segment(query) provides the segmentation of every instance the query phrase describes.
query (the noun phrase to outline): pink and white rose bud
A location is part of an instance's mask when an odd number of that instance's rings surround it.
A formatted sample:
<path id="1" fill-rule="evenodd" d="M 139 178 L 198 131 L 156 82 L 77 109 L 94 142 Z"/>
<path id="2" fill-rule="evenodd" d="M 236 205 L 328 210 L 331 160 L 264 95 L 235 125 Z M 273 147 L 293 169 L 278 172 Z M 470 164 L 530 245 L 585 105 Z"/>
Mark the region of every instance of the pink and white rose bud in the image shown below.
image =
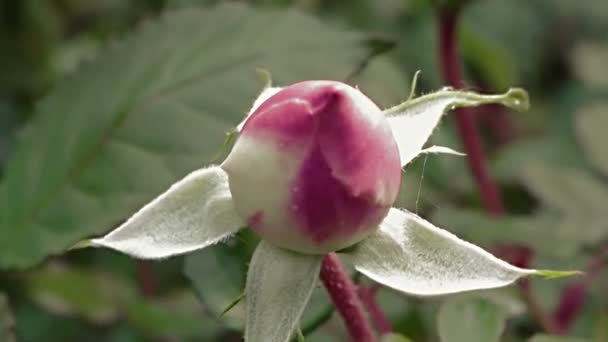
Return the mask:
<path id="1" fill-rule="evenodd" d="M 367 97 L 358 90 L 341 82 L 329 81 L 305 81 L 282 89 L 257 106 L 246 121 L 231 153 L 222 166 L 228 174 L 230 188 L 236 210 L 257 234 L 278 246 L 300 252 L 319 254 L 342 249 L 360 241 L 375 231 L 388 212 L 397 197 L 401 174 L 400 154 L 388 122 L 380 109 Z"/>

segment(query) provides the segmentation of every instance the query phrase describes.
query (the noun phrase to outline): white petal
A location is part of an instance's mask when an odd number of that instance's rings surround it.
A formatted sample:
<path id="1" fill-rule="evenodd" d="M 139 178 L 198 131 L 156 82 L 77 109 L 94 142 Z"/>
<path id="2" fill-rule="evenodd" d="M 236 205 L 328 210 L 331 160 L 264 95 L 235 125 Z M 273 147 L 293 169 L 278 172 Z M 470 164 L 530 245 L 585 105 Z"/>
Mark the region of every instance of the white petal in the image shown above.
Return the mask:
<path id="1" fill-rule="evenodd" d="M 162 258 L 199 249 L 215 243 L 231 235 L 245 225 L 236 213 L 229 190 L 227 176 L 219 166 L 213 166 L 208 168 L 197 170 L 171 186 L 168 190 L 142 208 L 118 228 L 101 238 L 91 240 L 90 245 L 108 247 L 139 258 Z"/>
<path id="2" fill-rule="evenodd" d="M 300 318 L 316 284 L 320 271 L 322 256 L 300 254 L 276 247 L 268 242 L 262 241 L 257 247 L 252 258 L 247 277 L 246 288 L 247 316 L 246 321 L 245 342 L 284 342 L 289 340 L 298 324 Z"/>
<path id="3" fill-rule="evenodd" d="M 528 109 L 528 99 L 527 94 L 523 89 L 514 88 L 501 95 L 482 95 L 471 92 L 444 89 L 434 93 L 419 97 L 388 109 L 384 112 L 387 116 L 395 139 L 399 147 L 402 167 L 406 165 L 421 152 L 423 146 L 430 136 L 442 117 L 448 110 L 460 107 L 476 106 L 491 103 L 499 103 L 520 110 Z"/>
<path id="4" fill-rule="evenodd" d="M 264 88 L 262 92 L 254 102 L 253 106 L 252 107 L 243 120 L 237 127 L 237 130 L 240 132 L 251 114 L 264 102 L 282 89 L 281 87 L 276 87 L 266 86 L 268 87 Z"/>
<path id="5" fill-rule="evenodd" d="M 508 285 L 523 276 L 540 273 L 535 270 L 522 269 L 511 265 L 499 259 L 477 246 L 462 240 L 447 231 L 440 229 L 414 214 L 393 208 L 380 226 L 378 231 L 355 247 L 350 253 L 356 269 L 377 282 L 406 293 L 423 296 L 440 295 L 472 290 L 494 288 Z"/>

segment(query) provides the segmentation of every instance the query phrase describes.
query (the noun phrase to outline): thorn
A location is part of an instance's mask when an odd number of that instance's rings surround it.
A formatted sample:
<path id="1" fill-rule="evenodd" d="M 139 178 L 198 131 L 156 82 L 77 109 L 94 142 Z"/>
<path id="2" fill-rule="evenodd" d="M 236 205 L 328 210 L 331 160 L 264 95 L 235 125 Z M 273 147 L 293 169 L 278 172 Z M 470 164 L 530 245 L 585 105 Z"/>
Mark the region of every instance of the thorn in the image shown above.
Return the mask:
<path id="1" fill-rule="evenodd" d="M 270 88 L 272 85 L 272 76 L 269 70 L 268 70 L 264 68 L 256 68 L 256 72 L 260 78 L 261 80 L 265 81 L 265 88 Z"/>
<path id="2" fill-rule="evenodd" d="M 414 75 L 411 84 L 410 89 L 410 93 L 406 101 L 408 101 L 414 98 L 416 93 L 417 83 L 421 70 L 417 70 Z"/>
<path id="3" fill-rule="evenodd" d="M 240 302 L 245 296 L 245 292 L 243 292 L 231 303 L 224 309 L 220 315 L 220 317 L 222 317 L 224 316 Z"/>

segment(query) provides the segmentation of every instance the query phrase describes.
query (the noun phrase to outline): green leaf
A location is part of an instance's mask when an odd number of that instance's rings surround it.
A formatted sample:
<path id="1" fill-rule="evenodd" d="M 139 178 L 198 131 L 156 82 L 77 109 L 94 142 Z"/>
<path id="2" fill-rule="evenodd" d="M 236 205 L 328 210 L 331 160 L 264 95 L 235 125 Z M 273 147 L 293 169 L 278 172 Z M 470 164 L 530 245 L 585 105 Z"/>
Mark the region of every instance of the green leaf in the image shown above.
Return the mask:
<path id="1" fill-rule="evenodd" d="M 30 298 L 40 306 L 53 313 L 59 315 L 80 317 L 94 324 L 107 324 L 116 320 L 122 311 L 123 307 L 135 297 L 135 289 L 123 280 L 109 274 L 82 270 L 72 269 L 60 264 L 52 264 L 28 275 L 26 289 Z"/>
<path id="2" fill-rule="evenodd" d="M 124 279 L 115 275 L 89 269 L 85 270 L 54 263 L 44 268 L 29 273 L 25 283 L 28 296 L 38 305 L 54 315 L 65 317 L 75 317 L 96 325 L 107 325 L 124 318 L 129 326 L 144 335 L 153 338 L 164 336 L 201 339 L 214 337 L 221 327 L 215 320 L 207 316 L 199 302 L 191 291 L 178 291 L 159 297 L 145 299 L 138 295 L 133 285 Z"/>
<path id="3" fill-rule="evenodd" d="M 605 203 L 608 203 L 608 188 L 592 175 L 580 169 L 562 167 L 557 168 L 547 164 L 540 164 L 531 162 L 521 166 L 521 177 L 524 184 L 545 205 L 555 210 L 563 215 L 574 215 L 578 217 L 584 217 L 599 213 L 603 214 L 605 207 Z"/>
<path id="4" fill-rule="evenodd" d="M 461 30 L 459 38 L 462 49 L 463 57 L 483 79 L 483 83 L 490 89 L 501 91 L 508 88 L 512 85 L 517 83 L 517 75 L 516 68 L 509 50 L 498 44 L 496 40 L 486 36 L 482 30 L 474 30 L 464 24 Z"/>
<path id="5" fill-rule="evenodd" d="M 187 173 L 208 163 L 216 154 L 229 130 L 239 122 L 261 88 L 254 68 L 268 68 L 277 84 L 288 84 L 298 80 L 315 78 L 342 79 L 351 73 L 368 54 L 364 36 L 328 27 L 314 18 L 289 10 L 262 10 L 233 4 L 219 6 L 209 10 L 188 9 L 172 12 L 144 25 L 134 34 L 100 52 L 95 60 L 67 78 L 38 104 L 36 118 L 27 128 L 23 138 L 15 149 L 0 188 L 0 260 L 0 267 L 24 268 L 34 265 L 50 254 L 58 253 L 87 236 L 108 230 Z"/>
<path id="6" fill-rule="evenodd" d="M 148 298 L 144 300 L 138 300 L 128 306 L 127 314 L 128 324 L 142 334 L 154 338 L 169 336 L 183 340 L 187 340 L 192 339 L 200 341 L 204 341 L 215 340 L 224 331 L 222 326 L 205 312 L 200 302 L 191 291 L 178 291 L 162 297 Z"/>
<path id="7" fill-rule="evenodd" d="M 500 310 L 496 304 L 489 300 L 478 298 L 476 299 L 461 299 L 447 300 L 441 307 L 439 312 L 437 324 L 440 338 L 442 342 L 458 342 L 462 341 L 473 342 L 498 342 L 505 327 L 506 318 L 504 313 Z"/>
<path id="8" fill-rule="evenodd" d="M 595 316 L 593 324 L 593 342 L 600 342 L 608 340 L 608 314 L 604 313 L 600 313 Z"/>
<path id="9" fill-rule="evenodd" d="M 608 60 L 608 44 L 602 43 L 599 41 L 595 42 L 589 41 L 583 41 L 573 48 L 570 55 L 571 66 L 577 78 L 587 86 L 602 89 L 608 89 L 608 72 L 605 67 L 603 61 Z"/>
<path id="10" fill-rule="evenodd" d="M 4 163 L 6 161 L 15 139 L 15 133 L 21 123 L 20 118 L 21 113 L 17 107 L 13 104 L 1 97 L 0 98 L 0 178 L 2 175 Z"/>
<path id="11" fill-rule="evenodd" d="M 577 145 L 568 139 L 565 139 L 563 134 L 554 133 L 543 137 L 523 138 L 515 141 L 502 148 L 496 159 L 491 161 L 492 173 L 496 177 L 498 181 L 507 182 L 519 182 L 516 178 L 521 172 L 521 166 L 526 164 L 533 160 L 536 163 L 541 163 L 556 166 L 561 166 L 582 165 L 585 161 L 581 155 L 580 150 Z"/>
<path id="12" fill-rule="evenodd" d="M 478 244 L 485 246 L 491 246 L 497 243 L 507 243 L 522 244 L 532 248 L 537 254 L 562 259 L 566 259 L 580 254 L 585 245 L 594 245 L 607 235 L 607 226 L 605 221 L 599 217 L 584 217 L 580 216 L 558 217 L 553 213 L 542 212 L 532 215 L 509 215 L 497 218 L 481 211 L 443 207 L 433 213 L 433 221 L 440 225 L 449 226 L 452 231 Z"/>
<path id="13" fill-rule="evenodd" d="M 100 330 L 83 323 L 80 319 L 56 315 L 48 312 L 33 303 L 27 301 L 15 306 L 14 310 L 17 321 L 16 332 L 21 341 L 43 341 L 48 340 L 51 335 L 53 340 L 62 341 L 73 341 L 85 337 L 98 337 Z"/>
<path id="14" fill-rule="evenodd" d="M 490 246 L 497 243 L 505 243 L 524 244 L 531 247 L 536 251 L 544 255 L 555 255 L 559 256 L 575 254 L 578 250 L 579 244 L 570 243 L 566 244 L 554 234 L 548 234 L 555 231 L 556 220 L 548 217 L 518 216 L 508 215 L 504 217 L 498 218 L 481 211 L 447 207 L 443 207 L 433 213 L 432 220 L 439 225 L 449 226 L 451 231 L 478 244 L 485 246 Z M 560 248 L 554 248 L 559 241 Z"/>
<path id="15" fill-rule="evenodd" d="M 401 72 L 390 62 L 390 58 L 395 54 L 390 53 L 378 57 L 371 60 L 367 66 L 351 81 L 354 84 L 358 85 L 362 92 L 370 98 L 382 108 L 385 108 L 401 102 L 407 97 L 409 87 L 408 80 L 410 77 L 407 73 Z"/>
<path id="16" fill-rule="evenodd" d="M 452 296 L 453 300 L 473 301 L 482 300 L 486 300 L 492 302 L 500 311 L 504 313 L 505 317 L 509 318 L 520 315 L 525 313 L 527 309 L 525 304 L 522 300 L 516 288 L 501 288 L 499 289 L 495 289 L 483 291 L 476 291 L 464 293 Z"/>
<path id="17" fill-rule="evenodd" d="M 246 289 L 246 319 L 245 342 L 288 341 L 299 324 L 300 318 L 311 296 L 318 279 L 321 266 L 322 255 L 306 255 L 293 252 L 275 246 L 262 240 L 255 251 L 247 274 Z"/>
<path id="18" fill-rule="evenodd" d="M 540 77 L 534 72 L 541 69 L 546 60 L 543 55 L 546 50 L 538 42 L 543 40 L 546 28 L 551 19 L 546 12 L 530 7 L 525 11 L 521 10 L 522 6 L 530 5 L 528 1 L 524 0 L 494 1 L 475 1 L 473 5 L 468 7 L 462 14 L 461 22 L 466 25 L 466 30 L 483 33 L 484 38 L 511 52 L 512 63 L 516 66 L 518 74 L 522 76 L 524 84 L 533 84 Z M 505 18 L 517 18 L 517 26 L 519 31 L 513 31 L 513 21 L 496 19 L 498 14 Z M 519 32 L 526 32 L 520 35 Z"/>
<path id="19" fill-rule="evenodd" d="M 557 336 L 553 336 L 542 334 L 538 334 L 527 341 L 529 342 L 587 342 L 587 340 L 585 339 L 573 337 Z"/>
<path id="20" fill-rule="evenodd" d="M 578 139 L 584 148 L 584 152 L 594 166 L 606 176 L 608 176 L 608 136 L 606 135 L 605 128 L 608 127 L 608 102 L 600 102 L 581 108 L 574 119 L 576 119 L 575 126 Z M 608 192 L 608 183 L 604 186 L 606 194 Z"/>
<path id="21" fill-rule="evenodd" d="M 16 337 L 14 333 L 15 325 L 14 317 L 10 307 L 8 299 L 5 294 L 0 292 L 0 341 L 11 342 L 16 342 Z"/>

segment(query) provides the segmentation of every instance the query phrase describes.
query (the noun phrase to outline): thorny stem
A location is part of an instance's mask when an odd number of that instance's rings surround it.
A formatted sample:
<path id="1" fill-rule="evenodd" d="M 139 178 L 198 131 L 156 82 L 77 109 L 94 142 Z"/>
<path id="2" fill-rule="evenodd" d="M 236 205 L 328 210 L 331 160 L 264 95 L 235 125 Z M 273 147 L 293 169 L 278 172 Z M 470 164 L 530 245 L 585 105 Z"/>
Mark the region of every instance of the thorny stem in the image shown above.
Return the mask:
<path id="1" fill-rule="evenodd" d="M 466 108 L 462 108 L 456 111 L 457 124 L 468 158 L 470 168 L 475 178 L 486 209 L 491 214 L 497 216 L 504 214 L 505 209 L 497 187 L 490 175 L 486 164 L 486 160 L 480 137 L 476 127 L 472 111 Z M 442 74 L 447 83 L 456 88 L 460 88 L 462 84 L 462 75 L 457 46 L 457 30 L 459 15 L 458 10 L 445 10 L 439 9 L 438 16 L 439 49 Z M 539 304 L 533 294 L 527 280 L 519 283 L 521 294 L 527 305 L 529 310 L 547 333 L 557 333 L 554 322 Z"/>
<path id="2" fill-rule="evenodd" d="M 345 324 L 353 341 L 360 342 L 375 342 L 376 340 L 373 330 L 365 314 L 357 293 L 357 288 L 343 268 L 338 256 L 334 253 L 329 253 L 323 259 L 320 275 L 320 278 L 338 311 L 342 317 Z"/>

